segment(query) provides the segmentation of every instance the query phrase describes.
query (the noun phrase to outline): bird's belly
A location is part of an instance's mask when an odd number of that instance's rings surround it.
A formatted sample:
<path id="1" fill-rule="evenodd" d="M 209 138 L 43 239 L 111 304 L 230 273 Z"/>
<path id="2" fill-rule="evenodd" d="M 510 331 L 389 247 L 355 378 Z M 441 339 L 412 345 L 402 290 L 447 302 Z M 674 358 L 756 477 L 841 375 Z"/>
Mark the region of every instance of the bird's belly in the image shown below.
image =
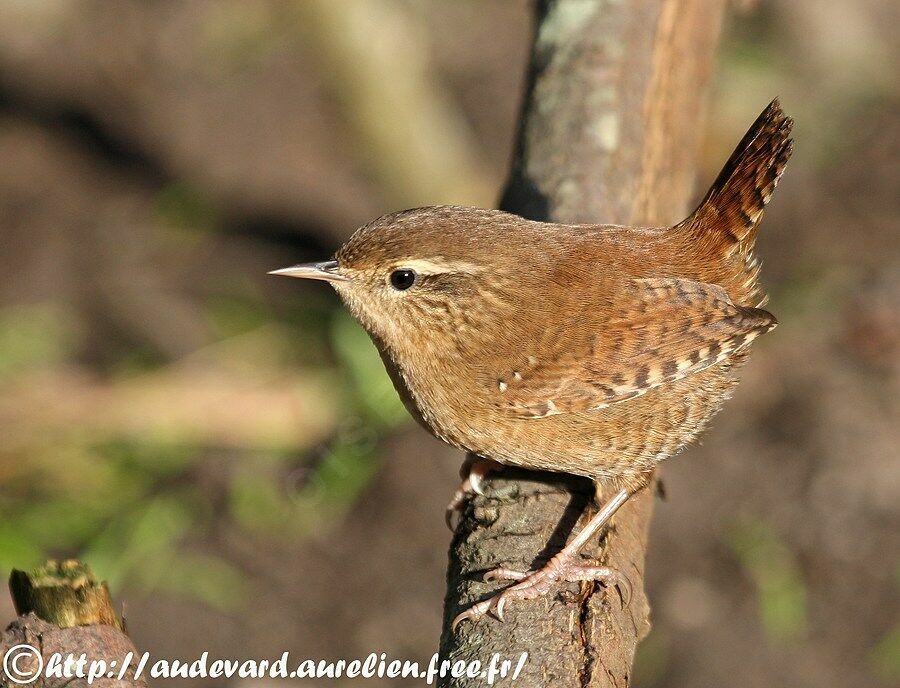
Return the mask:
<path id="1" fill-rule="evenodd" d="M 680 381 L 655 389 L 640 397 L 599 410 L 549 416 L 541 419 L 512 418 L 500 413 L 483 416 L 483 422 L 437 424 L 434 432 L 452 444 L 502 463 L 532 469 L 572 473 L 598 479 L 615 479 L 650 471 L 661 461 L 675 454 L 699 434 L 729 395 L 735 384 L 735 379 L 725 366 L 718 366 Z"/>

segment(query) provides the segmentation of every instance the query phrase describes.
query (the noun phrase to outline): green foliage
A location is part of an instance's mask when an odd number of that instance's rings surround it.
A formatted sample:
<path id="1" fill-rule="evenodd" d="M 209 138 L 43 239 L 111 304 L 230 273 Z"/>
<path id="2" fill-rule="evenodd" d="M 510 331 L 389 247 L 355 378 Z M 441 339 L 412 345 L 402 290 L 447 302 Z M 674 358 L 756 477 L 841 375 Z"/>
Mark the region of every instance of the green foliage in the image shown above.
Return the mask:
<path id="1" fill-rule="evenodd" d="M 237 570 L 221 559 L 184 550 L 180 545 L 196 525 L 196 521 L 207 522 L 209 516 L 197 502 L 198 495 L 191 491 L 152 498 L 123 514 L 97 537 L 83 556 L 111 586 L 118 586 L 128 577 L 150 589 L 163 589 L 192 596 L 222 610 L 239 608 L 245 598 L 246 584 Z"/>
<path id="2" fill-rule="evenodd" d="M 896 685 L 900 680 L 900 626 L 896 626 L 887 633 L 877 644 L 870 653 L 870 661 L 877 674 L 885 681 Z"/>
<path id="3" fill-rule="evenodd" d="M 78 338 L 77 327 L 61 308 L 53 304 L 42 303 L 30 305 L 6 308 L 0 311 L 0 382 L 26 370 L 50 366 L 61 362 L 72 352 L 77 345 Z"/>
<path id="4" fill-rule="evenodd" d="M 381 430 L 393 429 L 407 421 L 408 416 L 385 370 L 378 353 L 365 331 L 344 311 L 340 311 L 334 319 L 332 330 L 332 342 L 341 364 L 348 377 L 351 393 L 358 408 L 365 420 Z"/>
<path id="5" fill-rule="evenodd" d="M 162 588 L 195 597 L 221 609 L 234 608 L 246 597 L 241 575 L 227 562 L 186 549 L 185 543 L 203 533 L 211 524 L 213 516 L 199 485 L 187 479 L 198 454 L 196 449 L 118 441 L 96 447 L 79 461 L 89 477 L 90 488 L 80 491 L 74 483 L 71 490 L 62 482 L 40 495 L 14 480 L 0 503 L 0 567 L 6 572 L 13 568 L 29 568 L 56 552 L 74 555 L 88 563 L 115 590 L 127 582 L 153 589 Z M 165 485 L 172 478 L 172 486 Z"/>
<path id="6" fill-rule="evenodd" d="M 28 537 L 30 541 L 40 543 L 42 548 L 38 551 L 64 549 L 72 543 L 81 541 L 91 533 L 97 532 L 103 525 L 103 513 L 93 504 L 80 501 L 73 496 L 64 494 L 55 498 L 47 499 L 24 505 L 13 518 L 18 534 Z M 0 553 L 6 549 L 0 545 Z"/>
<path id="7" fill-rule="evenodd" d="M 15 523 L 3 518 L 0 522 L 0 567 L 5 577 L 13 568 L 26 569 L 31 569 L 44 559 L 43 549 L 29 537 L 29 533 L 21 528 Z"/>
<path id="8" fill-rule="evenodd" d="M 220 611 L 235 611 L 241 609 L 251 593 L 248 582 L 240 571 L 219 557 L 211 556 L 194 552 L 182 552 L 169 551 L 154 560 L 154 565 L 143 567 L 138 573 L 139 580 L 147 588 L 164 590 L 199 600 Z"/>
<path id="9" fill-rule="evenodd" d="M 671 647 L 671 640 L 664 631 L 654 628 L 646 638 L 638 645 L 635 657 L 635 685 L 650 686 L 659 684 L 664 678 L 670 663 Z"/>
<path id="10" fill-rule="evenodd" d="M 156 196 L 156 210 L 159 218 L 171 228 L 177 230 L 181 238 L 189 238 L 213 230 L 220 220 L 218 210 L 210 198 L 200 189 L 183 180 L 170 182 Z"/>
<path id="11" fill-rule="evenodd" d="M 174 494 L 155 498 L 135 504 L 111 521 L 99 532 L 83 555 L 84 560 L 90 562 L 100 576 L 117 588 L 132 570 L 143 571 L 148 567 L 155 568 L 155 563 L 179 542 L 189 531 L 192 519 L 192 515 L 183 496 Z"/>
<path id="12" fill-rule="evenodd" d="M 233 517 L 242 527 L 253 530 L 303 536 L 323 531 L 334 525 L 351 508 L 370 481 L 380 463 L 375 443 L 355 433 L 340 430 L 332 443 L 310 468 L 291 468 L 285 460 L 274 465 L 269 461 L 259 460 L 248 462 L 230 484 L 230 504 Z"/>
<path id="13" fill-rule="evenodd" d="M 317 467 L 312 473 L 307 485 L 299 493 L 299 498 L 314 503 L 329 504 L 342 511 L 350 507 L 373 477 L 378 464 L 374 432 L 359 430 L 342 429 L 337 436 L 337 441 L 330 447 Z"/>
<path id="14" fill-rule="evenodd" d="M 795 642 L 805 636 L 808 622 L 806 588 L 800 570 L 793 553 L 773 528 L 762 519 L 748 517 L 733 527 L 730 536 L 730 543 L 741 564 L 756 584 L 762 625 L 766 634 L 773 642 Z"/>
<path id="15" fill-rule="evenodd" d="M 230 484 L 230 507 L 234 519 L 245 528 L 269 532 L 274 531 L 307 535 L 332 526 L 354 504 L 371 480 L 381 462 L 377 449 L 379 436 L 407 422 L 409 418 L 393 387 L 376 350 L 365 332 L 342 310 L 332 320 L 331 339 L 346 384 L 333 390 L 344 397 L 345 420 L 335 431 L 332 440 L 310 467 L 291 468 L 291 456 L 256 458 L 240 468 L 237 476 Z"/>

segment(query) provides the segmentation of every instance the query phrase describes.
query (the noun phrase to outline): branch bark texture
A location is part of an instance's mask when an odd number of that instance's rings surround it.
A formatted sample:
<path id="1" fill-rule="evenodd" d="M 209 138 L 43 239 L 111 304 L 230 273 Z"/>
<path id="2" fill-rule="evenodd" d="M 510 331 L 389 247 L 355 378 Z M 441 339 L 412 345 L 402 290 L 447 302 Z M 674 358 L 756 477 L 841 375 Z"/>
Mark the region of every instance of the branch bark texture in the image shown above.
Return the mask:
<path id="1" fill-rule="evenodd" d="M 724 0 L 558 0 L 539 3 L 526 99 L 520 125 L 517 153 L 501 208 L 534 219 L 571 223 L 611 223 L 659 226 L 671 224 L 685 217 L 694 180 L 695 162 L 706 97 L 723 11 Z M 585 549 L 585 554 L 626 574 L 635 588 L 629 605 L 623 606 L 617 592 L 588 585 L 560 586 L 560 594 L 508 606 L 506 623 L 485 619 L 450 630 L 450 621 L 463 609 L 497 591 L 502 584 L 482 582 L 483 573 L 499 565 L 524 571 L 542 563 L 560 549 L 579 521 L 594 491 L 588 480 L 511 470 L 489 481 L 485 496 L 474 499 L 458 528 L 451 548 L 441 653 L 444 658 L 489 661 L 493 652 L 514 662 L 524 650 L 530 655 L 516 682 L 518 686 L 604 687 L 629 685 L 635 648 L 649 630 L 649 606 L 643 587 L 644 558 L 653 497 L 646 490 L 623 507 L 601 541 Z M 472 679 L 446 677 L 442 686 L 471 686 Z"/>

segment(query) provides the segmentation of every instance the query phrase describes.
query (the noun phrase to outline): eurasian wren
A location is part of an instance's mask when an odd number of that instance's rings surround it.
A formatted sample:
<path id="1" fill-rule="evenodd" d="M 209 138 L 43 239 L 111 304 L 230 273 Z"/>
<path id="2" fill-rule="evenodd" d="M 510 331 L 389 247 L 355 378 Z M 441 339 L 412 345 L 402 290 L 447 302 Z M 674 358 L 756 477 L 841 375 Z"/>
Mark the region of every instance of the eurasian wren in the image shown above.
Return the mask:
<path id="1" fill-rule="evenodd" d="M 532 598 L 547 592 L 555 580 L 613 580 L 626 587 L 627 581 L 610 569 L 583 565 L 576 553 L 631 495 L 648 484 L 655 465 L 678 452 L 701 432 L 736 386 L 735 369 L 746 357 L 751 340 L 775 327 L 775 317 L 761 308 L 767 299 L 758 283 L 759 264 L 753 250 L 758 223 L 792 151 L 791 122 L 775 99 L 751 127 L 696 210 L 685 220 L 668 228 L 556 224 L 531 221 L 504 212 L 452 206 L 427 207 L 386 215 L 359 229 L 330 261 L 277 270 L 275 274 L 329 281 L 373 339 L 408 410 L 433 434 L 453 446 L 504 464 L 583 475 L 613 489 L 612 496 L 579 534 L 541 569 L 529 574 L 500 569 L 492 577 L 518 581 L 512 587 L 462 613 L 454 623 L 492 611 L 501 618 L 506 600 Z"/>

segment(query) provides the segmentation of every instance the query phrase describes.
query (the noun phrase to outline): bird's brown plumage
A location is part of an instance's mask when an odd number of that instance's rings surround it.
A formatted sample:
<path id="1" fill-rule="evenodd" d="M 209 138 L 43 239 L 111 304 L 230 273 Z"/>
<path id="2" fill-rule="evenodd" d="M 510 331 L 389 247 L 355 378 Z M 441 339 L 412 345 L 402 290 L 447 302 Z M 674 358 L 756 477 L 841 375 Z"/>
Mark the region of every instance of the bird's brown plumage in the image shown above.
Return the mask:
<path id="1" fill-rule="evenodd" d="M 640 228 L 609 225 L 564 225 L 534 222 L 502 212 L 450 206 L 422 208 L 385 216 L 360 229 L 336 255 L 338 272 L 348 279 L 333 284 L 374 339 L 397 387 L 413 414 L 437 436 L 460 448 L 513 465 L 575 473 L 628 486 L 642 484 L 657 463 L 675 453 L 700 432 L 736 384 L 732 368 L 744 358 L 751 340 L 775 326 L 774 316 L 759 308 L 766 300 L 757 281 L 759 265 L 753 254 L 754 236 L 763 211 L 791 153 L 791 123 L 775 100 L 752 126 L 693 215 L 670 228 Z M 391 287 L 390 274 L 399 268 L 416 272 L 415 285 L 401 292 Z"/>

